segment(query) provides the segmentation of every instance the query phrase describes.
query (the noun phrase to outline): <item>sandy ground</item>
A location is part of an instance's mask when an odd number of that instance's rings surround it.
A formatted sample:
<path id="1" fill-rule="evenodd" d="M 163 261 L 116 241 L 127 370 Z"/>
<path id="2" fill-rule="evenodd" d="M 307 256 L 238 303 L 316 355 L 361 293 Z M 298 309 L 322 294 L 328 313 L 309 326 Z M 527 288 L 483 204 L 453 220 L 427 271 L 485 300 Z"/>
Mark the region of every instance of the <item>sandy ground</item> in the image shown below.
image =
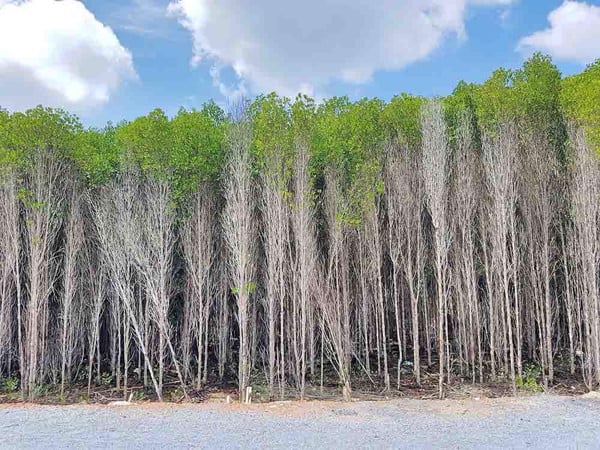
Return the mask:
<path id="1" fill-rule="evenodd" d="M 347 403 L 322 401 L 314 402 L 284 402 L 256 405 L 214 403 L 194 404 L 136 404 L 125 406 L 76 405 L 70 406 L 46 406 L 18 404 L 0 406 L 0 448 L 303 448 L 596 448 L 600 448 L 600 399 L 595 396 L 567 397 L 537 395 L 515 398 L 452 400 L 401 400 Z"/>

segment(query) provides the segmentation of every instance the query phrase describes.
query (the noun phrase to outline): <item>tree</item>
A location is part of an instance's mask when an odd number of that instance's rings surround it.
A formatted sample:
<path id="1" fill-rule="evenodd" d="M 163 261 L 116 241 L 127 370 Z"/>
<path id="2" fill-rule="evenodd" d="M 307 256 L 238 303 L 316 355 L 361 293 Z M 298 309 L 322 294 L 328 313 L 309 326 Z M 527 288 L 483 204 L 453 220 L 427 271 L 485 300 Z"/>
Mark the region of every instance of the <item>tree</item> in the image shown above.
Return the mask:
<path id="1" fill-rule="evenodd" d="M 62 294 L 60 298 L 61 306 L 60 305 L 61 327 L 61 395 L 64 395 L 65 383 L 70 381 L 73 356 L 77 342 L 77 333 L 81 328 L 80 323 L 83 312 L 82 298 L 80 293 L 82 289 L 81 277 L 82 273 L 81 267 L 83 262 L 82 255 L 84 248 L 84 217 L 83 212 L 84 190 L 78 185 L 75 176 L 67 174 L 68 186 L 72 194 L 66 200 L 69 209 L 67 213 L 64 242 Z"/>
<path id="2" fill-rule="evenodd" d="M 504 355 L 509 367 L 511 382 L 515 391 L 515 354 L 514 335 L 520 336 L 518 298 L 514 299 L 514 308 L 511 292 L 511 264 L 518 264 L 515 260 L 510 258 L 509 249 L 509 241 L 516 232 L 514 228 L 517 197 L 516 172 L 517 162 L 517 139 L 514 127 L 509 125 L 501 125 L 496 138 L 489 138 L 484 135 L 483 148 L 483 156 L 486 185 L 489 193 L 490 203 L 487 212 L 488 224 L 486 228 L 490 241 L 491 252 L 488 275 L 490 279 L 488 285 L 493 287 L 488 293 L 490 322 L 495 321 L 498 311 L 502 311 L 502 333 L 498 335 L 502 340 L 506 335 L 508 343 L 503 347 L 508 349 L 508 358 Z M 491 335 L 498 332 L 495 327 L 490 327 L 490 342 L 492 359 L 496 352 L 495 345 L 496 337 Z M 517 321 L 516 332 L 513 324 L 513 316 Z"/>
<path id="3" fill-rule="evenodd" d="M 208 324 L 213 294 L 217 290 L 210 285 L 216 281 L 214 276 L 217 256 L 217 250 L 215 243 L 217 232 L 217 223 L 215 219 L 217 208 L 215 194 L 212 187 L 206 183 L 202 183 L 194 196 L 190 214 L 183 226 L 182 244 L 187 276 L 187 294 L 185 300 L 185 315 L 183 335 L 182 339 L 184 359 L 184 372 L 189 373 L 190 348 L 195 340 L 197 352 L 197 371 L 196 384 L 198 389 L 207 380 L 208 370 L 205 363 L 207 359 L 209 333 Z"/>
<path id="4" fill-rule="evenodd" d="M 481 161 L 476 146 L 476 138 L 471 109 L 466 107 L 456 111 L 455 148 L 451 172 L 453 193 L 451 203 L 451 219 L 454 238 L 452 244 L 454 279 L 456 325 L 460 368 L 462 373 L 463 359 L 470 365 L 472 382 L 476 380 L 477 366 L 479 369 L 479 379 L 483 382 L 483 368 L 481 311 L 479 295 L 479 281 L 477 239 L 477 230 L 482 200 L 482 196 L 479 194 L 481 185 Z M 484 153 L 484 161 L 486 156 L 496 157 Z"/>
<path id="5" fill-rule="evenodd" d="M 447 284 L 448 250 L 450 242 L 450 233 L 447 216 L 447 163 L 449 154 L 442 107 L 439 101 L 431 101 L 424 106 L 422 114 L 423 139 L 422 156 L 422 165 L 424 184 L 425 201 L 431 218 L 433 235 L 433 247 L 438 315 L 437 331 L 439 368 L 439 384 L 438 388 L 439 398 L 443 397 L 443 386 L 445 359 L 448 355 L 445 348 L 448 341 L 447 330 Z"/>
<path id="6" fill-rule="evenodd" d="M 62 224 L 62 215 L 65 199 L 62 175 L 67 169 L 63 161 L 51 150 L 40 149 L 31 155 L 27 168 L 26 177 L 23 189 L 19 191 L 22 200 L 24 212 L 24 228 L 25 254 L 28 262 L 27 269 L 27 301 L 23 321 L 24 332 L 22 336 L 24 356 L 21 370 L 23 394 L 33 399 L 36 392 L 36 386 L 41 383 L 46 369 L 47 345 L 49 321 L 49 308 L 50 294 L 56 287 L 58 271 L 56 264 L 57 259 L 56 246 Z"/>
<path id="7" fill-rule="evenodd" d="M 366 378 L 379 392 L 403 386 L 405 373 L 422 384 L 425 364 L 439 363 L 439 395 L 453 380 L 509 380 L 513 390 L 531 382 L 532 371 L 524 363 L 540 366 L 539 381 L 549 388 L 563 367 L 592 390 L 600 384 L 600 310 L 598 304 L 598 143 L 598 62 L 579 74 L 563 78 L 548 56 L 535 54 L 516 70 L 497 69 L 482 85 L 460 82 L 449 97 L 430 100 L 405 93 L 388 101 L 335 97 L 318 103 L 303 94 L 292 100 L 273 93 L 242 102 L 228 117 L 214 102 L 168 117 L 162 110 L 100 129 L 83 127 L 78 118 L 62 110 L 40 107 L 13 113 L 0 109 L 0 374 L 20 379 L 22 397 L 33 398 L 44 384 L 54 384 L 66 398 L 71 385 L 87 368 L 88 394 L 108 380 L 126 399 L 140 385 L 153 388 L 158 399 L 165 398 L 176 375 L 183 398 L 201 396 L 209 382 L 238 377 L 241 398 L 245 400 L 251 383 L 267 383 L 271 395 L 307 397 L 312 383 L 324 390 L 333 372 L 347 401 Z"/>
<path id="8" fill-rule="evenodd" d="M 228 251 L 228 264 L 232 285 L 231 290 L 237 300 L 237 317 L 239 332 L 239 348 L 238 381 L 240 401 L 244 401 L 250 381 L 251 363 L 251 341 L 250 337 L 251 303 L 256 286 L 255 275 L 256 271 L 255 222 L 255 213 L 254 209 L 255 195 L 254 182 L 251 175 L 251 158 L 250 149 L 252 134 L 250 124 L 246 118 L 242 117 L 230 126 L 227 137 L 228 151 L 228 159 L 224 185 L 225 208 L 222 216 L 224 236 Z"/>
<path id="9" fill-rule="evenodd" d="M 162 390 L 155 376 L 149 352 L 145 314 L 137 302 L 135 277 L 136 276 L 134 253 L 139 246 L 136 242 L 140 237 L 138 225 L 142 222 L 136 220 L 137 209 L 140 205 L 140 186 L 139 174 L 130 169 L 121 175 L 120 179 L 111 182 L 101 190 L 93 205 L 95 223 L 103 259 L 110 274 L 109 280 L 114 294 L 111 298 L 111 306 L 113 314 L 112 329 L 120 334 L 121 321 L 125 322 L 123 329 L 123 336 L 118 335 L 118 339 L 112 338 L 113 343 L 123 342 L 124 374 L 124 397 L 127 398 L 127 381 L 129 358 L 130 327 L 132 328 L 140 351 L 144 359 L 144 371 L 149 373 L 158 399 L 162 401 Z M 120 379 L 117 373 L 117 386 Z"/>
<path id="10" fill-rule="evenodd" d="M 598 263 L 600 258 L 599 245 L 598 222 L 600 218 L 599 202 L 600 192 L 600 167 L 596 156 L 591 151 L 586 142 L 583 131 L 580 129 L 571 131 L 571 142 L 574 159 L 573 176 L 571 187 L 571 202 L 573 225 L 574 259 L 574 266 L 578 269 L 573 271 L 575 288 L 579 303 L 576 315 L 580 312 L 582 316 L 578 320 L 581 334 L 579 343 L 580 347 L 579 353 L 582 363 L 583 378 L 589 388 L 600 383 L 600 340 L 598 298 Z"/>
<path id="11" fill-rule="evenodd" d="M 422 137 L 421 126 L 421 109 L 424 103 L 424 98 L 403 93 L 401 95 L 393 97 L 390 101 L 384 108 L 382 114 L 382 122 L 387 131 L 388 136 L 399 144 L 411 148 L 416 148 L 420 147 Z"/>
<path id="12" fill-rule="evenodd" d="M 412 328 L 413 372 L 417 385 L 421 384 L 420 358 L 420 305 L 423 301 L 425 285 L 424 278 L 425 249 L 423 223 L 423 182 L 420 158 L 418 150 L 392 144 L 388 151 L 385 170 L 386 203 L 388 216 L 388 237 L 389 253 L 392 264 L 392 289 L 396 319 L 396 332 L 398 343 L 401 350 L 401 307 L 398 303 L 403 302 L 401 281 L 403 277 L 409 293 Z M 400 383 L 401 364 L 404 356 L 400 353 L 398 363 L 398 388 Z"/>

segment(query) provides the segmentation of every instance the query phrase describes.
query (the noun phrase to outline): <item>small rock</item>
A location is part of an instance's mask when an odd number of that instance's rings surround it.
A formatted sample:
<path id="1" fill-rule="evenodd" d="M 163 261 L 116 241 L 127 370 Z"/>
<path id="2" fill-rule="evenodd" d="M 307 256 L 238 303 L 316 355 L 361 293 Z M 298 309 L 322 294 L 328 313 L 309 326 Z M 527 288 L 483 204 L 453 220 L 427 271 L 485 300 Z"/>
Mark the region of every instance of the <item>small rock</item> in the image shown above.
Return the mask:
<path id="1" fill-rule="evenodd" d="M 341 409 L 337 410 L 332 410 L 333 414 L 341 416 L 357 416 L 358 414 L 356 411 L 347 409 Z"/>

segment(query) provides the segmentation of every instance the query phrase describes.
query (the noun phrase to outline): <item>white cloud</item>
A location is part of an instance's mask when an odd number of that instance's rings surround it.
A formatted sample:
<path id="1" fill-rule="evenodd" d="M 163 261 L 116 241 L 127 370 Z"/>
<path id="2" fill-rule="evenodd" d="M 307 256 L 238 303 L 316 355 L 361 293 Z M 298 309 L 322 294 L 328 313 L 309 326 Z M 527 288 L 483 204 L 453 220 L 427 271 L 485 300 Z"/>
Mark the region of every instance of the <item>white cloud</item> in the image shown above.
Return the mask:
<path id="1" fill-rule="evenodd" d="M 103 0 L 109 7 L 111 12 L 107 20 L 116 29 L 144 36 L 155 36 L 164 37 L 168 36 L 168 30 L 166 26 L 171 24 L 166 15 L 166 5 L 169 0 Z"/>
<path id="2" fill-rule="evenodd" d="M 534 33 L 520 40 L 518 48 L 523 53 L 530 53 L 537 50 L 548 53 L 556 59 L 577 61 L 584 64 L 600 58 L 600 7 L 577 1 L 565 1 L 548 15 L 549 28 Z"/>
<path id="3" fill-rule="evenodd" d="M 111 29 L 99 22 L 81 2 L 74 0 L 0 0 L 0 106 L 13 110 L 23 109 L 40 104 L 65 107 L 78 111 L 82 111 L 105 103 L 123 79 L 135 77 L 131 54 L 121 44 Z"/>
<path id="4" fill-rule="evenodd" d="M 193 50 L 192 64 L 208 60 L 217 67 L 226 66 L 231 67 L 252 92 L 276 91 L 287 96 L 300 92 L 313 92 L 322 90 L 330 81 L 339 80 L 355 83 L 366 83 L 378 70 L 397 70 L 427 57 L 449 36 L 465 36 L 464 21 L 466 9 L 472 5 L 506 5 L 514 0 L 313 0 L 293 1 L 271 0 L 254 1 L 242 0 L 172 0 L 167 10 L 192 34 Z M 213 71 L 213 75 L 219 84 L 218 71 Z"/>

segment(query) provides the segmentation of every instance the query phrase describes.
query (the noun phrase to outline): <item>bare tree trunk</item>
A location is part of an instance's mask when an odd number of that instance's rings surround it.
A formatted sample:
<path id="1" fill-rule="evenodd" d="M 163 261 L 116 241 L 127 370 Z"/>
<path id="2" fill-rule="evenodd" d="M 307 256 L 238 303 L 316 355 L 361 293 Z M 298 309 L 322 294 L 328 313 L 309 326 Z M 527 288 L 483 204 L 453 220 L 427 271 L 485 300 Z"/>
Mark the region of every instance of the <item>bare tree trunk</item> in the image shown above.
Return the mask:
<path id="1" fill-rule="evenodd" d="M 574 159 L 574 168 L 570 195 L 573 224 L 574 257 L 576 268 L 573 272 L 582 303 L 583 329 L 583 346 L 577 350 L 582 360 L 582 372 L 584 380 L 588 388 L 592 389 L 600 383 L 600 332 L 598 324 L 600 319 L 598 307 L 599 295 L 598 279 L 600 258 L 600 165 L 598 160 L 586 144 L 585 137 L 582 130 L 571 130 L 572 151 Z"/>
<path id="2" fill-rule="evenodd" d="M 445 349 L 445 337 L 447 306 L 447 287 L 445 283 L 447 266 L 447 258 L 450 236 L 447 220 L 446 206 L 447 202 L 447 163 L 449 151 L 448 147 L 442 107 L 438 101 L 431 101 L 425 105 L 422 114 L 423 142 L 422 156 L 423 160 L 422 165 L 425 197 L 426 203 L 432 222 L 435 272 L 438 316 L 437 328 L 439 371 L 439 384 L 438 389 L 439 397 L 443 398 L 444 393 L 443 388 Z"/>
<path id="3" fill-rule="evenodd" d="M 341 200 L 336 178 L 333 173 L 329 171 L 326 181 L 325 204 L 326 214 L 329 236 L 329 243 L 327 277 L 327 291 L 321 290 L 321 294 L 317 296 L 320 309 L 325 325 L 325 335 L 322 337 L 325 341 L 331 360 L 336 368 L 343 391 L 344 400 L 349 401 L 351 397 L 350 362 L 352 353 L 350 331 L 350 300 L 347 296 L 348 290 L 348 254 L 344 252 L 345 247 L 344 236 L 345 232 L 343 223 L 340 223 L 338 216 Z"/>
<path id="4" fill-rule="evenodd" d="M 110 279 L 112 288 L 116 294 L 114 300 L 118 305 L 118 309 L 123 309 L 136 337 L 139 349 L 143 355 L 157 396 L 162 402 L 162 393 L 155 376 L 142 328 L 143 318 L 136 304 L 135 282 L 133 278 L 134 264 L 132 253 L 132 245 L 139 237 L 139 231 L 136 225 L 136 209 L 139 205 L 140 199 L 139 183 L 137 177 L 130 169 L 126 169 L 120 181 L 112 182 L 101 191 L 99 198 L 94 204 L 94 214 L 98 236 L 104 258 L 110 270 Z"/>
<path id="5" fill-rule="evenodd" d="M 295 144 L 296 153 L 294 171 L 294 206 L 292 210 L 292 226 L 294 238 L 294 259 L 293 264 L 295 276 L 293 278 L 294 283 L 297 287 L 294 291 L 298 298 L 298 303 L 301 311 L 300 316 L 300 338 L 301 344 L 300 351 L 301 357 L 300 374 L 300 397 L 304 399 L 305 389 L 305 380 L 307 368 L 307 345 L 306 341 L 312 334 L 312 324 L 310 319 L 313 315 L 313 305 L 315 293 L 319 287 L 317 283 L 318 277 L 316 271 L 318 262 L 317 257 L 316 230 L 312 202 L 312 193 L 309 176 L 309 150 L 306 143 L 302 140 L 298 139 Z M 312 339 L 308 343 L 312 348 Z"/>
<path id="6" fill-rule="evenodd" d="M 553 233 L 558 204 L 555 187 L 559 184 L 557 168 L 557 155 L 550 153 L 554 150 L 545 145 L 546 140 L 535 134 L 525 136 L 524 140 L 528 150 L 525 161 L 527 185 L 523 211 L 526 217 L 525 223 L 528 228 L 529 245 L 532 256 L 531 263 L 532 277 L 538 293 L 535 298 L 538 311 L 536 317 L 538 325 L 540 344 L 540 357 L 544 371 L 543 375 L 545 387 L 554 380 L 554 350 L 553 346 L 554 328 L 554 312 L 556 306 L 552 298 L 551 283 L 554 276 L 556 245 Z"/>
<path id="7" fill-rule="evenodd" d="M 162 394 L 165 360 L 164 350 L 169 351 L 183 393 L 186 395 L 185 383 L 171 338 L 172 332 L 168 319 L 170 303 L 172 295 L 173 255 L 175 244 L 175 235 L 174 231 L 175 213 L 172 205 L 171 192 L 168 182 L 149 178 L 144 182 L 143 189 L 142 208 L 138 208 L 136 220 L 141 234 L 127 243 L 137 269 L 144 283 L 146 295 L 149 301 L 151 316 L 158 330 L 159 375 L 158 387 Z"/>
<path id="8" fill-rule="evenodd" d="M 225 197 L 225 208 L 222 219 L 225 240 L 228 250 L 228 263 L 231 280 L 233 285 L 232 290 L 237 299 L 237 316 L 239 332 L 239 343 L 238 384 L 240 396 L 240 401 L 244 401 L 246 389 L 250 382 L 251 362 L 250 357 L 251 345 L 249 329 L 249 322 L 251 318 L 251 302 L 256 284 L 254 279 L 256 268 L 254 192 L 254 185 L 251 175 L 251 157 L 250 153 L 251 135 L 250 125 L 247 119 L 243 118 L 231 125 L 227 139 L 229 152 L 224 189 Z"/>
<path id="9" fill-rule="evenodd" d="M 274 390 L 276 371 L 276 346 L 278 339 L 276 332 L 276 327 L 279 308 L 284 308 L 288 294 L 287 289 L 286 273 L 290 268 L 286 250 L 290 239 L 289 232 L 290 213 L 286 198 L 288 190 L 285 162 L 281 151 L 277 151 L 267 162 L 262 182 L 262 205 L 264 221 L 264 240 L 266 263 L 266 296 L 265 303 L 268 321 L 268 365 L 269 374 L 268 379 L 270 396 L 274 397 Z M 284 330 L 282 323 L 278 332 L 283 336 Z"/>
<path id="10" fill-rule="evenodd" d="M 370 262 L 369 267 L 369 274 L 373 288 L 373 295 L 376 301 L 376 313 L 379 320 L 378 335 L 381 341 L 382 356 L 383 362 L 383 372 L 385 389 L 390 391 L 390 381 L 388 363 L 385 301 L 383 289 L 383 282 L 382 267 L 383 263 L 382 246 L 383 245 L 379 221 L 379 200 L 376 198 L 374 204 L 368 204 L 365 220 L 365 232 L 368 237 L 367 244 Z"/>
<path id="11" fill-rule="evenodd" d="M 208 325 L 211 299 L 210 290 L 211 276 L 214 269 L 216 229 L 215 231 L 215 222 L 216 206 L 212 190 L 207 185 L 201 185 L 195 196 L 190 217 L 184 226 L 182 241 L 183 245 L 183 253 L 186 265 L 189 288 L 187 299 L 189 306 L 186 310 L 188 314 L 185 318 L 187 324 L 185 332 L 190 342 L 195 338 L 197 345 L 197 358 L 198 364 L 196 381 L 198 389 L 202 383 L 203 349 L 209 338 L 207 329 Z M 184 364 L 189 368 L 189 362 Z"/>
<path id="12" fill-rule="evenodd" d="M 64 395 L 65 382 L 70 381 L 66 379 L 68 369 L 70 364 L 75 343 L 74 332 L 77 328 L 73 318 L 77 313 L 76 309 L 80 307 L 79 303 L 80 297 L 76 294 L 81 290 L 79 265 L 82 261 L 81 256 L 84 243 L 84 220 L 82 208 L 82 187 L 74 183 L 70 186 L 72 194 L 70 198 L 68 215 L 66 223 L 66 233 L 64 245 L 63 278 L 63 284 L 61 302 L 62 333 L 61 338 L 61 384 L 60 388 L 61 396 Z"/>
<path id="13" fill-rule="evenodd" d="M 502 125 L 499 130 L 498 137 L 493 140 L 485 137 L 483 146 L 484 164 L 489 195 L 491 202 L 488 213 L 489 224 L 487 230 L 491 235 L 490 282 L 496 285 L 493 291 L 488 293 L 490 303 L 500 307 L 504 311 L 502 322 L 506 324 L 506 330 L 503 336 L 508 336 L 508 346 L 510 377 L 514 393 L 516 391 L 515 376 L 515 362 L 513 336 L 514 332 L 512 323 L 513 313 L 510 284 L 510 273 L 508 248 L 510 233 L 516 231 L 510 229 L 510 224 L 514 223 L 514 216 L 516 208 L 516 178 L 515 174 L 516 164 L 516 137 L 514 128 L 509 125 Z M 495 306 L 494 311 L 499 311 Z"/>
<path id="14" fill-rule="evenodd" d="M 457 136 L 457 147 L 453 166 L 454 194 L 453 213 L 451 217 L 455 230 L 454 252 L 456 260 L 455 269 L 459 285 L 456 299 L 459 315 L 457 319 L 459 329 L 462 333 L 460 340 L 464 342 L 464 353 L 467 357 L 473 384 L 476 378 L 476 368 L 478 364 L 481 372 L 481 352 L 476 350 L 479 345 L 481 332 L 479 324 L 478 274 L 476 268 L 476 246 L 475 242 L 476 216 L 481 197 L 477 195 L 480 168 L 477 154 L 473 148 L 473 132 L 471 124 L 472 118 L 466 111 L 461 114 Z M 479 359 L 475 358 L 478 352 Z"/>
<path id="15" fill-rule="evenodd" d="M 43 359 L 47 326 L 46 322 L 49 298 L 50 294 L 54 288 L 56 272 L 53 265 L 56 260 L 53 249 L 61 227 L 61 212 L 64 202 L 64 194 L 61 182 L 65 167 L 61 160 L 51 150 L 38 150 L 34 153 L 28 169 L 25 184 L 26 194 L 24 201 L 26 254 L 28 262 L 27 268 L 28 294 L 23 336 L 25 352 L 24 365 L 21 369 L 22 379 L 22 387 L 31 400 L 35 395 L 35 388 L 42 380 L 42 376 L 45 370 Z"/>
<path id="16" fill-rule="evenodd" d="M 2 167 L 0 171 L 0 218 L 0 255 L 1 259 L 0 266 L 0 315 L 0 357 L 6 357 L 10 363 L 12 356 L 10 351 L 13 347 L 14 338 L 13 325 L 13 310 L 16 305 L 16 341 L 18 356 L 18 364 L 22 374 L 25 367 L 25 359 L 22 334 L 23 326 L 22 320 L 23 308 L 21 292 L 21 252 L 20 227 L 20 207 L 18 197 L 18 182 L 16 169 L 9 167 Z M 25 395 L 23 380 L 21 380 L 21 397 Z"/>

